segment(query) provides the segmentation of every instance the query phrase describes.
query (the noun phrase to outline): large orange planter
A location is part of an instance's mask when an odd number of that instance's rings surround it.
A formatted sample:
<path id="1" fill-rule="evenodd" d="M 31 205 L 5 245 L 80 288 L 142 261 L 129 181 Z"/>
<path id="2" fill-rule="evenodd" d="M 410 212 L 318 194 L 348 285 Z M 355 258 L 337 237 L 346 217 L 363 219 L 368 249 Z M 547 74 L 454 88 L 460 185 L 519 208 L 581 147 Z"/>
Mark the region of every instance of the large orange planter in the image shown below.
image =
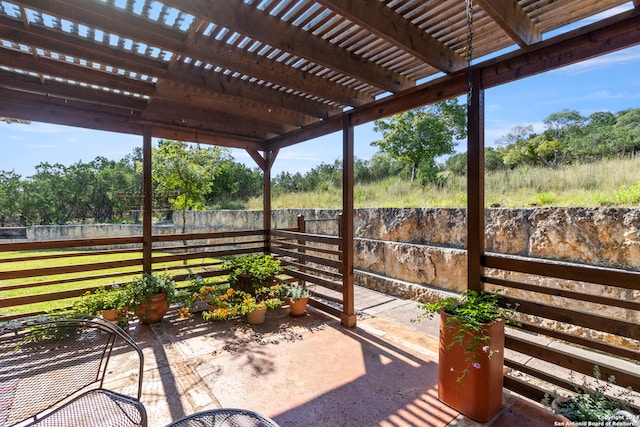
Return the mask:
<path id="1" fill-rule="evenodd" d="M 446 320 L 451 315 L 441 312 L 440 324 L 439 368 L 438 389 L 438 396 L 441 401 L 457 411 L 474 420 L 481 422 L 487 422 L 502 408 L 503 390 L 504 336 L 504 319 L 486 325 L 484 334 L 490 337 L 489 342 L 481 346 L 487 345 L 496 350 L 490 360 L 487 354 L 480 349 L 475 358 L 479 364 L 474 367 L 469 360 L 469 354 L 465 354 L 465 347 L 456 342 L 450 347 L 457 328 L 445 328 Z M 466 368 L 469 372 L 458 382 Z M 468 337 L 464 342 L 469 342 L 472 337 Z"/>
<path id="2" fill-rule="evenodd" d="M 167 312 L 169 308 L 169 305 L 166 293 L 160 293 L 152 296 L 148 304 L 142 303 L 137 306 L 136 314 L 141 324 L 151 324 L 160 322 Z"/>

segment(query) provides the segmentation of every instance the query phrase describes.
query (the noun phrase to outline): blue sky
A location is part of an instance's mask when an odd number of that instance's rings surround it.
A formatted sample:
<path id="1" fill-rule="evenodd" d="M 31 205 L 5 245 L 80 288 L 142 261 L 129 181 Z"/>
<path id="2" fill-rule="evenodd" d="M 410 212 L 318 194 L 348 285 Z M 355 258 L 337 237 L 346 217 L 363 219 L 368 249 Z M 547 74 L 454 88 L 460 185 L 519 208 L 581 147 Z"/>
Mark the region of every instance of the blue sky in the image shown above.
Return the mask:
<path id="1" fill-rule="evenodd" d="M 617 111 L 640 107 L 640 45 L 628 49 L 498 87 L 489 89 L 485 93 L 485 139 L 488 146 L 518 125 L 533 125 L 536 131 L 543 130 L 543 121 L 549 114 L 566 109 L 575 109 L 585 116 L 597 111 Z M 36 165 L 42 162 L 59 163 L 70 165 L 79 161 L 88 162 L 99 156 L 117 160 L 132 152 L 134 147 L 141 145 L 142 137 L 53 125 L 35 122 L 29 125 L 0 123 L 0 142 L 2 149 L 0 160 L 0 170 L 9 171 L 13 170 L 24 178 L 33 174 Z M 342 157 L 342 138 L 340 132 L 281 150 L 272 170 L 274 176 L 282 171 L 303 173 L 322 163 L 331 163 Z M 382 137 L 373 131 L 373 123 L 355 127 L 355 157 L 368 160 L 377 150 L 369 144 Z M 251 167 L 256 167 L 250 157 L 243 150 L 233 150 L 234 159 Z M 456 150 L 464 151 L 464 143 Z"/>

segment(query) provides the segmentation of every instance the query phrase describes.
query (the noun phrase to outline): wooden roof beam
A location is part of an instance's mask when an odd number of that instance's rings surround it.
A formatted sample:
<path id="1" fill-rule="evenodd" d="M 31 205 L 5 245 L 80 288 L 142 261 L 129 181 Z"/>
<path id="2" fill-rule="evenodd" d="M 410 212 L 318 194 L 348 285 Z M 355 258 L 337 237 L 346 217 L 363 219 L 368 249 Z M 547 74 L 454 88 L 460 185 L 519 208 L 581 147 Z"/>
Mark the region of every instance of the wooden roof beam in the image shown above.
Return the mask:
<path id="1" fill-rule="evenodd" d="M 252 119 L 223 112 L 203 109 L 198 107 L 189 107 L 182 105 L 177 112 L 175 103 L 158 99 L 152 101 L 146 109 L 141 113 L 141 119 L 152 122 L 168 124 L 227 133 L 263 140 L 291 131 L 293 127 L 275 123 L 271 123 L 256 119 Z"/>
<path id="2" fill-rule="evenodd" d="M 462 69 L 466 67 L 466 60 L 429 34 L 384 4 L 378 1 L 358 0 L 318 0 L 318 2 L 353 21 L 367 30 L 402 48 L 409 53 L 439 70 L 448 73 Z"/>
<path id="3" fill-rule="evenodd" d="M 41 78 L 28 75 L 24 75 L 4 70 L 0 70 L 0 87 L 14 90 L 18 92 L 23 92 L 68 100 L 82 101 L 88 104 L 96 104 L 106 106 L 116 110 L 140 112 L 147 106 L 147 100 L 118 93 L 101 90 L 48 79 L 42 83 Z"/>
<path id="4" fill-rule="evenodd" d="M 177 62 L 171 65 L 171 72 L 166 78 L 188 84 L 196 89 L 210 90 L 222 94 L 259 102 L 269 106 L 273 106 L 320 118 L 325 118 L 340 113 L 341 109 L 284 91 L 277 92 L 271 88 L 209 70 L 196 69 L 193 65 Z"/>
<path id="5" fill-rule="evenodd" d="M 244 115 L 251 118 L 264 120 L 269 122 L 286 124 L 292 127 L 302 127 L 316 122 L 317 118 L 287 109 L 246 99 L 225 95 L 208 89 L 162 79 L 157 85 L 157 89 L 153 98 L 174 101 L 177 106 L 181 104 L 192 107 L 197 107 L 217 111 L 222 111 L 237 115 Z"/>
<path id="6" fill-rule="evenodd" d="M 519 46 L 524 47 L 542 41 L 542 36 L 541 31 L 537 28 L 535 24 L 527 15 L 518 1 L 508 0 L 475 0 L 482 8 Z"/>
<path id="7" fill-rule="evenodd" d="M 142 134 L 142 126 L 131 123 L 128 117 L 120 110 L 115 113 L 111 111 L 96 111 L 95 104 L 88 107 L 86 103 L 73 100 L 69 100 L 27 93 L 19 93 L 0 87 L 0 97 L 4 102 L 0 103 L 0 116 L 6 116 L 16 118 L 83 128 L 131 134 Z"/>
<path id="8" fill-rule="evenodd" d="M 139 124 L 146 124 L 152 128 L 152 135 L 153 137 L 204 144 L 226 147 L 245 149 L 253 149 L 255 150 L 262 149 L 263 144 L 255 139 L 247 138 L 243 138 L 236 135 L 232 135 L 221 132 L 217 132 L 199 129 L 192 129 L 184 127 L 153 123 L 147 123 L 141 120 Z"/>
<path id="9" fill-rule="evenodd" d="M 158 77 L 172 85 L 183 84 L 191 81 L 191 90 L 201 92 L 222 90 L 222 96 L 242 96 L 243 100 L 233 100 L 233 105 L 260 102 L 266 106 L 265 111 L 269 109 L 284 108 L 289 112 L 281 117 L 289 117 L 297 124 L 308 124 L 307 120 L 302 120 L 300 115 L 324 118 L 340 113 L 341 109 L 282 92 L 277 103 L 273 102 L 274 91 L 266 88 L 261 90 L 254 84 L 238 79 L 232 79 L 225 76 L 208 88 L 202 88 L 202 78 L 196 74 L 189 77 L 188 73 L 194 73 L 178 62 L 172 66 L 180 68 L 178 73 L 168 72 L 166 62 L 152 60 L 144 56 L 117 50 L 94 42 L 46 28 L 30 26 L 28 33 L 19 21 L 0 16 L 0 36 L 17 42 L 81 59 L 93 61 L 132 72 Z M 353 101 L 356 105 L 374 98 L 369 97 Z M 211 83 L 217 79 L 206 79 Z M 256 90 L 247 90 L 256 86 Z M 259 96 L 252 96 L 255 92 Z M 187 73 L 186 77 L 181 72 Z"/>
<path id="10" fill-rule="evenodd" d="M 318 64 L 343 73 L 381 89 L 392 92 L 397 92 L 415 85 L 413 81 L 399 74 L 385 69 L 370 61 L 359 58 L 343 49 L 258 9 L 253 5 L 249 5 L 240 0 L 211 0 L 207 3 L 195 0 L 164 0 L 165 3 L 203 19 L 211 21 L 237 32 L 280 49 L 308 59 Z"/>

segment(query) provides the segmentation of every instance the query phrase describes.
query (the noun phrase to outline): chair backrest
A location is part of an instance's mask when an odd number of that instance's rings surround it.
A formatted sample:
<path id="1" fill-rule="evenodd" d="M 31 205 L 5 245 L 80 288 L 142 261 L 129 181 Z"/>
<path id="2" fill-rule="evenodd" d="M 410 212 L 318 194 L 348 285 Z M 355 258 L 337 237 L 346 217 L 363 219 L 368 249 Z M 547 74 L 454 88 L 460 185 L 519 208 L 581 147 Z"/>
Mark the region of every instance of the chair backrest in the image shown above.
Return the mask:
<path id="1" fill-rule="evenodd" d="M 100 319 L 55 319 L 44 317 L 36 319 L 25 319 L 0 325 L 0 426 L 8 425 L 34 416 L 68 398 L 92 388 L 102 388 L 110 358 L 117 354 L 127 353 L 127 363 L 131 366 L 130 357 L 137 359 L 139 366 L 136 370 L 138 377 L 136 399 L 140 400 L 143 368 L 143 355 L 141 350 L 133 340 L 117 326 Z"/>

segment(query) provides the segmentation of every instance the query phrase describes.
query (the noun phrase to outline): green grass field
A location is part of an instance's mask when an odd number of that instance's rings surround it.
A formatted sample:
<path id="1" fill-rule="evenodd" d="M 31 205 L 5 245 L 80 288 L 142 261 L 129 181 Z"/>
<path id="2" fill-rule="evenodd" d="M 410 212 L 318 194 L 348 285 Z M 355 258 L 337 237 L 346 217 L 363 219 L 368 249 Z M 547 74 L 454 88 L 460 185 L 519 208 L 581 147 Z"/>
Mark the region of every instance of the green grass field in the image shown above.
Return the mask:
<path id="1" fill-rule="evenodd" d="M 139 274 L 142 268 L 142 261 L 138 254 L 123 254 L 93 255 L 89 252 L 82 252 L 80 256 L 65 258 L 50 258 L 70 253 L 65 251 L 23 251 L 21 252 L 8 252 L 0 254 L 0 272 L 23 270 L 29 270 L 69 265 L 77 265 L 120 261 L 136 258 L 140 259 L 140 265 L 131 267 L 115 268 L 86 272 L 70 273 L 19 279 L 3 280 L 0 284 L 0 299 L 58 292 L 66 290 L 80 289 L 92 287 L 108 286 L 126 283 Z M 47 311 L 71 305 L 77 298 L 56 301 L 42 302 L 10 307 L 0 307 L 0 316 L 40 311 Z M 188 262 L 184 267 L 182 262 L 160 263 L 154 265 L 154 269 L 160 269 L 177 266 L 182 267 L 176 270 L 171 270 L 171 275 L 188 274 L 204 262 L 213 262 L 213 259 L 195 259 Z M 35 285 L 51 281 L 64 281 L 71 279 L 83 279 L 75 282 L 52 285 L 46 285 L 8 290 L 5 288 L 16 285 Z M 111 278 L 103 278 L 99 276 L 115 272 L 122 273 L 123 277 Z M 7 262 L 10 260 L 27 256 L 31 259 L 23 261 Z M 168 255 L 161 253 L 154 253 L 154 256 Z"/>

